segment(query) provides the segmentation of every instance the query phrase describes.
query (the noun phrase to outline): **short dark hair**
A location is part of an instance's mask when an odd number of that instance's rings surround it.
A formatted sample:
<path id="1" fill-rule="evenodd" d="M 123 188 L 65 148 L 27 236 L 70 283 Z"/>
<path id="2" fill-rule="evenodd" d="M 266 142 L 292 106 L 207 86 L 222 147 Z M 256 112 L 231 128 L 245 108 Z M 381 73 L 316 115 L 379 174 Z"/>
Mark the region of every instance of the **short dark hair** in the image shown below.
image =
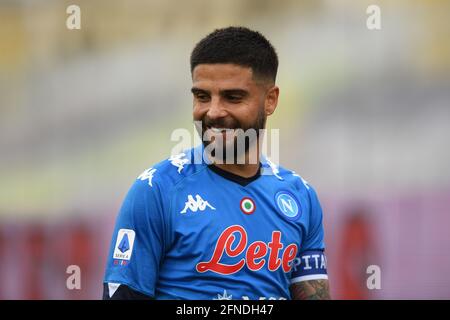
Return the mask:
<path id="1" fill-rule="evenodd" d="M 190 59 L 191 70 L 191 74 L 196 66 L 200 64 L 230 63 L 245 67 L 250 67 L 255 76 L 275 82 L 278 66 L 278 58 L 275 49 L 271 44 L 261 33 L 249 29 L 245 27 L 231 27 L 217 29 L 198 42 L 192 51 Z"/>

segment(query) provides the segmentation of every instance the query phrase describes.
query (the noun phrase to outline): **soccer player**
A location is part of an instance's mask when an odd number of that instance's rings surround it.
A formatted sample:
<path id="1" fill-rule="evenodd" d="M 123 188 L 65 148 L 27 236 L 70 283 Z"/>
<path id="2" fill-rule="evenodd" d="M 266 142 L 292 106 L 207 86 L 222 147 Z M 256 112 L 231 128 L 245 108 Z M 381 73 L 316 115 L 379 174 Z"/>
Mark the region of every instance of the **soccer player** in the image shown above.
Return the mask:
<path id="1" fill-rule="evenodd" d="M 201 123 L 198 129 L 203 141 L 202 145 L 158 163 L 140 174 L 128 193 L 117 218 L 104 278 L 103 299 L 329 299 L 321 206 L 314 189 L 296 173 L 276 165 L 260 152 L 260 129 L 264 129 L 267 117 L 273 113 L 277 105 L 280 90 L 275 84 L 279 58 L 270 42 L 261 34 L 243 27 L 229 27 L 216 30 L 204 38 L 195 47 L 190 58 L 193 87 L 193 119 Z M 244 139 L 244 147 L 239 149 L 238 142 L 242 134 L 252 130 L 257 133 L 255 139 Z M 250 161 L 250 154 L 256 155 L 256 161 Z"/>

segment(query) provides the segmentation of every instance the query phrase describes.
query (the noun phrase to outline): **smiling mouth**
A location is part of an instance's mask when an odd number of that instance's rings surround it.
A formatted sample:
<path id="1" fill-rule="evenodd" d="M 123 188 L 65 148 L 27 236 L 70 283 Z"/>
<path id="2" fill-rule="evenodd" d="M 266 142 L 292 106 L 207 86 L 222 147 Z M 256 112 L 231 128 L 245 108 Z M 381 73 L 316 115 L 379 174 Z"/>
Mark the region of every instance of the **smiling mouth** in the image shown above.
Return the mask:
<path id="1" fill-rule="evenodd" d="M 230 128 L 219 128 L 207 126 L 207 130 L 211 130 L 212 132 L 217 134 L 220 133 L 226 133 L 228 131 L 233 131 L 234 133 L 234 129 Z"/>

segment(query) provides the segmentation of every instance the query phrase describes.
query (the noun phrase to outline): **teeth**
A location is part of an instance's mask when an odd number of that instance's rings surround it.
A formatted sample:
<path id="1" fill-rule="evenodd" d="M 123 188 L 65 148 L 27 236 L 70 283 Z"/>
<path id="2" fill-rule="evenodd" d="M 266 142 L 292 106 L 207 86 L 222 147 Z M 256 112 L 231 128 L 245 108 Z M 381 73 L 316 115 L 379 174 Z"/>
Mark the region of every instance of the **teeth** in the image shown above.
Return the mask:
<path id="1" fill-rule="evenodd" d="M 221 132 L 227 129 L 217 128 L 211 128 L 211 130 L 215 133 L 223 133 Z"/>

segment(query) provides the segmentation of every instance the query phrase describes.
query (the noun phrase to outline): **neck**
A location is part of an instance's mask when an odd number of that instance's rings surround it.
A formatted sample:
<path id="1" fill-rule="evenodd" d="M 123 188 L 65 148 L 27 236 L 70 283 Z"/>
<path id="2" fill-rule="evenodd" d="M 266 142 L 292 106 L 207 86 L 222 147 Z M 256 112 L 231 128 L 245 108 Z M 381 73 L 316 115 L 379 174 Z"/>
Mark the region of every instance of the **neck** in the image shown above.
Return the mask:
<path id="1" fill-rule="evenodd" d="M 256 175 L 260 167 L 259 163 L 255 164 L 213 164 L 217 167 L 223 170 L 234 174 L 242 177 L 247 178 L 252 177 Z"/>
<path id="2" fill-rule="evenodd" d="M 215 166 L 223 170 L 245 178 L 247 178 L 255 176 L 260 168 L 260 155 L 258 146 L 258 142 L 254 146 L 250 147 L 243 157 L 245 157 L 245 161 L 241 164 L 234 164 L 220 163 L 212 162 Z M 255 160 L 256 157 L 256 162 Z"/>

